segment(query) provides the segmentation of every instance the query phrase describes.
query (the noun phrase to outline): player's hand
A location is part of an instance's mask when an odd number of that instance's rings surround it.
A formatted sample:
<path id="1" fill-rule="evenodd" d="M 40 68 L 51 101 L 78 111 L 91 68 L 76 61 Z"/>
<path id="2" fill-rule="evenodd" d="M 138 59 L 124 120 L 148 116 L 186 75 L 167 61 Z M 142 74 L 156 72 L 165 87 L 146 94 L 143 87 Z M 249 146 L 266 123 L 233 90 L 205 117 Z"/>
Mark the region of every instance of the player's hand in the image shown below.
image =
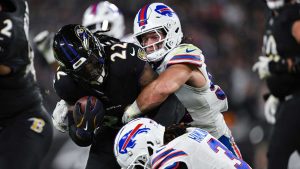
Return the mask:
<path id="1" fill-rule="evenodd" d="M 66 132 L 68 129 L 68 125 L 66 121 L 68 121 L 65 119 L 67 119 L 68 107 L 67 103 L 63 100 L 59 100 L 61 101 L 57 102 L 56 106 L 53 112 L 52 117 L 53 124 L 56 129 L 62 132 Z"/>
<path id="2" fill-rule="evenodd" d="M 76 128 L 84 132 L 92 132 L 92 133 L 96 132 L 97 128 L 100 127 L 102 122 L 104 118 L 105 113 L 102 102 L 98 99 L 96 99 L 96 101 L 94 105 L 92 105 L 92 97 L 88 97 L 88 99 L 85 107 L 84 108 L 83 112 L 82 113 L 80 102 L 78 102 L 75 104 L 75 108 L 73 112 L 73 116 L 75 124 L 76 124 Z"/>
<path id="3" fill-rule="evenodd" d="M 128 107 L 124 113 L 122 117 L 122 123 L 125 124 L 139 116 L 141 113 L 141 112 L 136 102 L 136 101 Z"/>
<path id="4" fill-rule="evenodd" d="M 37 48 L 39 52 L 41 52 L 43 56 L 49 65 L 55 62 L 54 54 L 52 49 L 52 45 L 54 36 L 54 33 L 52 33 L 46 30 L 44 30 L 36 35 L 33 40 L 36 45 Z"/>
<path id="5" fill-rule="evenodd" d="M 122 123 L 125 124 L 134 119 L 135 117 L 131 115 L 131 113 L 127 111 L 128 109 L 124 112 L 124 113 L 122 117 Z"/>
<path id="6" fill-rule="evenodd" d="M 271 75 L 269 69 L 269 62 L 271 61 L 270 58 L 269 58 L 265 56 L 260 56 L 258 61 L 253 65 L 252 69 L 254 72 L 257 71 L 260 79 L 264 79 L 270 76 Z"/>
<path id="7" fill-rule="evenodd" d="M 270 95 L 266 101 L 265 103 L 264 110 L 265 117 L 267 122 L 271 124 L 275 124 L 276 120 L 275 116 L 278 106 L 279 102 L 278 98 L 274 97 L 276 96 Z"/>

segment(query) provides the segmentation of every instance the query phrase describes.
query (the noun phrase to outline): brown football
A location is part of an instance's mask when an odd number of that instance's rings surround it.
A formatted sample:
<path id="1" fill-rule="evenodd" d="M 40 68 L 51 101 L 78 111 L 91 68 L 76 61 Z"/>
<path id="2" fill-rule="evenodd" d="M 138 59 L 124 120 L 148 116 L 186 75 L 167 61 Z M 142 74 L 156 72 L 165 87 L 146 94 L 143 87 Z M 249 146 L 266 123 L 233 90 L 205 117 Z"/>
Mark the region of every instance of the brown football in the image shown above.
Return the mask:
<path id="1" fill-rule="evenodd" d="M 89 109 L 91 110 L 94 109 L 97 99 L 96 97 L 92 96 L 85 96 L 81 98 L 76 102 L 77 103 L 75 104 L 80 103 L 80 107 L 81 113 L 83 113 L 84 115 L 85 112 L 88 99 L 91 98 L 91 102 L 92 101 Z"/>

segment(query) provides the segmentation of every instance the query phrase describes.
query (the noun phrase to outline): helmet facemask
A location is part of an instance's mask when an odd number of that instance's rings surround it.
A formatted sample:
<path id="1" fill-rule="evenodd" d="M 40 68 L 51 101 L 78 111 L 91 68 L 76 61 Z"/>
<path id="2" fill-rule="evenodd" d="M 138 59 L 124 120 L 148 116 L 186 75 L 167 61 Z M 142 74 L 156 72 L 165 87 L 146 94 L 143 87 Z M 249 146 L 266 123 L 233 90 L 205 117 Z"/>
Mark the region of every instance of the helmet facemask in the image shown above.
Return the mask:
<path id="1" fill-rule="evenodd" d="M 167 30 L 162 27 L 158 27 L 158 28 L 144 32 L 135 36 L 136 41 L 138 41 L 140 46 L 146 51 L 148 61 L 152 62 L 160 60 L 171 48 L 168 48 L 166 45 L 166 35 L 167 35 L 166 31 Z M 146 41 L 150 39 L 154 40 L 153 41 L 152 43 L 145 44 L 147 43 Z"/>
<path id="2" fill-rule="evenodd" d="M 101 57 L 97 57 L 97 55 L 93 53 L 91 53 L 87 58 L 87 59 L 82 57 L 73 65 L 75 68 L 73 71 L 74 74 L 82 79 L 84 79 L 92 84 L 99 84 L 103 83 L 104 78 L 106 74 L 105 72 L 104 65 L 104 59 Z"/>
<path id="3" fill-rule="evenodd" d="M 103 20 L 105 21 L 95 23 L 90 25 L 85 26 L 92 32 L 100 31 L 103 32 L 109 32 L 111 30 L 112 26 L 113 23 L 112 23 L 107 20 Z"/>
<path id="4" fill-rule="evenodd" d="M 151 5 L 147 5 L 140 9 L 135 18 L 134 23 L 134 35 L 136 40 L 140 46 L 144 48 L 147 53 L 147 57 L 148 61 L 153 62 L 157 62 L 161 60 L 165 57 L 168 52 L 175 48 L 181 43 L 183 35 L 181 28 L 180 20 L 177 15 L 171 8 L 166 5 L 162 3 L 152 3 Z M 160 39 L 156 44 L 153 44 L 152 47 L 158 44 L 162 43 L 162 48 L 157 49 L 153 52 L 147 52 L 146 48 L 151 46 L 146 46 L 141 42 L 141 37 L 147 35 L 145 34 L 153 32 L 157 33 L 161 32 L 166 36 Z"/>

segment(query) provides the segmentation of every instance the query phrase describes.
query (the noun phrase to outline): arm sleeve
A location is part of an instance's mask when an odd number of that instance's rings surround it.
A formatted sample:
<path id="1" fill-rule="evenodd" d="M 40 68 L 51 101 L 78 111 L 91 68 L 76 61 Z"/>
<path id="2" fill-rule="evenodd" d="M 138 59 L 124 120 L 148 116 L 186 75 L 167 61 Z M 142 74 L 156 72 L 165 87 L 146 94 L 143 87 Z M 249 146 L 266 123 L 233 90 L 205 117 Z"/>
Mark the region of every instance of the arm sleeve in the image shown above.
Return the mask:
<path id="1" fill-rule="evenodd" d="M 56 73 L 55 78 L 54 76 L 53 86 L 57 95 L 62 99 L 66 101 L 69 105 L 74 105 L 78 99 L 79 99 L 84 96 L 88 95 L 88 92 L 74 80 L 72 79 L 70 75 L 61 70 L 58 70 Z"/>

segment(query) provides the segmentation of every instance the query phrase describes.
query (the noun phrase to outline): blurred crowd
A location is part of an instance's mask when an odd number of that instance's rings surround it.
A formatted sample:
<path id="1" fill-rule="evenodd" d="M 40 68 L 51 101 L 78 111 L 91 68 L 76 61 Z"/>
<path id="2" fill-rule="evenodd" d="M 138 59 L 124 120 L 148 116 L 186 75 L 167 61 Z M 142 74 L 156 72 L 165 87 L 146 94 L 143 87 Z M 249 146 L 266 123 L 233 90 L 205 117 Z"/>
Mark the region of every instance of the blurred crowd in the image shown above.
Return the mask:
<path id="1" fill-rule="evenodd" d="M 267 92 L 264 84 L 258 79 L 258 75 L 252 72 L 251 67 L 261 52 L 262 41 L 264 23 L 265 7 L 262 0 L 168 0 L 162 1 L 173 8 L 179 16 L 185 36 L 203 51 L 210 72 L 213 76 L 213 81 L 220 85 L 227 95 L 229 103 L 229 111 L 224 113 L 227 123 L 231 128 L 245 160 L 254 168 L 259 169 L 264 169 L 266 162 L 266 146 L 271 126 L 265 122 L 263 114 L 263 102 L 262 95 Z M 95 0 L 54 0 L 44 1 L 36 0 L 29 0 L 30 16 L 30 33 L 32 38 L 41 31 L 46 30 L 56 32 L 61 26 L 71 23 L 81 23 L 84 10 L 92 3 L 99 2 Z M 36 62 L 35 62 L 37 77 L 43 93 L 45 105 L 51 114 L 58 100 L 52 88 L 52 81 L 53 73 L 43 58 L 36 51 Z M 131 33 L 133 29 L 133 20 L 139 8 L 148 3 L 158 1 L 137 1 L 111 0 L 111 2 L 117 5 L 125 16 L 126 25 L 126 32 Z M 49 158 L 49 160 L 54 157 L 62 142 L 56 141 L 57 144 Z M 64 139 L 57 134 L 57 139 Z"/>

